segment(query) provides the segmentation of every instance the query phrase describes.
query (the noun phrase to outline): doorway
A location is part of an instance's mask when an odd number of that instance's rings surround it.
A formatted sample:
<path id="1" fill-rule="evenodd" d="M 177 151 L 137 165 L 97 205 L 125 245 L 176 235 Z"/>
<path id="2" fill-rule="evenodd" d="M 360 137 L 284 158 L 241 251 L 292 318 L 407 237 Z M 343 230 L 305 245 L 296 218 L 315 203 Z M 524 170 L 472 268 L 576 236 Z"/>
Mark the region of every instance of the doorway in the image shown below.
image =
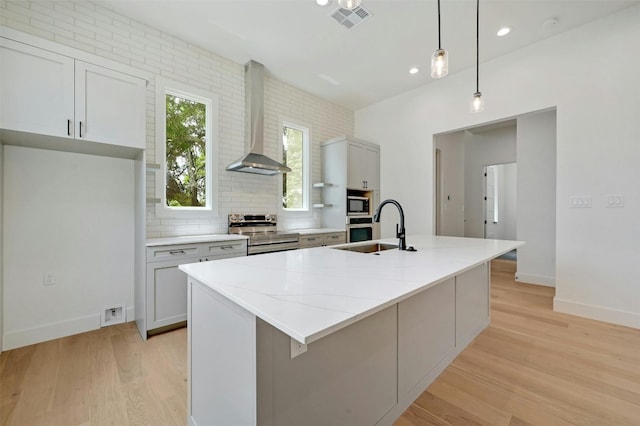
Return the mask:
<path id="1" fill-rule="evenodd" d="M 517 281 L 551 286 L 555 286 L 556 258 L 555 241 L 556 189 L 556 109 L 533 112 L 500 122 L 434 135 L 434 207 L 434 231 L 439 235 L 478 238 L 513 239 L 527 242 L 517 252 Z M 499 192 L 499 188 L 487 187 L 487 182 L 484 178 L 485 167 L 505 165 L 517 162 L 513 178 L 504 178 L 516 188 L 517 199 Z M 516 206 L 512 223 L 510 214 L 500 210 L 500 203 L 510 199 Z M 489 178 L 497 186 L 501 179 L 498 171 L 498 176 Z M 501 227 L 515 229 L 515 233 L 502 233 Z M 491 195 L 497 193 L 497 202 Z"/>

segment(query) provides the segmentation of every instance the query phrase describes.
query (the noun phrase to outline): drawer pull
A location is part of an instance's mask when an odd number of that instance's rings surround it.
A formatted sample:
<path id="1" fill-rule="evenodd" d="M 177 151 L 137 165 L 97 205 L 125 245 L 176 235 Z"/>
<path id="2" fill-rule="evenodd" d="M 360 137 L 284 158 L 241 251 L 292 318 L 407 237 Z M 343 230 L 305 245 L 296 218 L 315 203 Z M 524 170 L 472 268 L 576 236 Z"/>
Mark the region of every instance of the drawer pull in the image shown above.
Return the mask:
<path id="1" fill-rule="evenodd" d="M 221 246 L 219 247 L 223 250 L 229 249 L 233 249 L 235 247 L 232 245 L 223 245 L 225 246 Z"/>
<path id="2" fill-rule="evenodd" d="M 314 237 L 310 238 L 307 238 L 308 241 L 314 241 L 317 239 Z"/>
<path id="3" fill-rule="evenodd" d="M 172 255 L 185 254 L 185 251 L 183 250 L 175 250 L 168 252 Z"/>

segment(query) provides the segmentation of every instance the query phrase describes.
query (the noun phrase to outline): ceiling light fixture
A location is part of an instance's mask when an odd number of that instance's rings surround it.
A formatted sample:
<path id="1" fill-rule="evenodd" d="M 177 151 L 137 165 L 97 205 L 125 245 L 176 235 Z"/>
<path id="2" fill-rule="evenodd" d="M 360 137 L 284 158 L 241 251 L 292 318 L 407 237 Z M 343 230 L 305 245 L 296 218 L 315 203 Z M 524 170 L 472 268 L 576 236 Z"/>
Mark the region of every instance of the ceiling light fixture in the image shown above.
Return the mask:
<path id="1" fill-rule="evenodd" d="M 415 67 L 413 67 L 409 69 L 409 73 L 412 74 L 417 74 L 419 72 L 419 68 Z"/>
<path id="2" fill-rule="evenodd" d="M 329 2 L 331 0 L 316 0 L 316 3 L 320 6 L 326 6 Z"/>
<path id="3" fill-rule="evenodd" d="M 510 31 L 511 31 L 509 27 L 502 27 L 504 28 L 500 28 L 497 33 L 497 36 L 502 37 L 510 33 Z"/>
<path id="4" fill-rule="evenodd" d="M 480 112 L 484 110 L 484 104 L 481 93 L 479 90 L 479 0 L 477 0 L 476 32 L 476 91 L 473 96 L 470 106 L 471 112 L 475 113 Z"/>
<path id="5" fill-rule="evenodd" d="M 361 4 L 361 0 L 338 0 L 338 3 L 340 7 L 345 9 L 352 10 L 356 8 Z"/>
<path id="6" fill-rule="evenodd" d="M 448 73 L 448 55 L 447 51 L 441 48 L 441 36 L 440 13 L 440 0 L 437 1 L 438 8 L 438 49 L 432 54 L 431 63 L 431 77 L 435 79 L 445 77 Z"/>

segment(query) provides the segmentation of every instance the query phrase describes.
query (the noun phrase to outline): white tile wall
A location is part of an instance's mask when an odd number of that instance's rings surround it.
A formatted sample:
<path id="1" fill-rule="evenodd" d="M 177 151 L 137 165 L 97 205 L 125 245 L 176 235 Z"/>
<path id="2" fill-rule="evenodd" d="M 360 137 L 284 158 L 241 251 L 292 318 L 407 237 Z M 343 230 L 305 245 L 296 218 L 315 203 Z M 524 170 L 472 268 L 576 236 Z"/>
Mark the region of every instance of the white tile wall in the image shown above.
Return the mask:
<path id="1" fill-rule="evenodd" d="M 209 233 L 226 233 L 226 214 L 233 212 L 278 212 L 278 176 L 270 177 L 225 171 L 226 166 L 241 156 L 246 149 L 244 135 L 244 64 L 237 64 L 200 47 L 86 1 L 25 1 L 0 0 L 0 24 L 18 30 L 66 45 L 165 77 L 213 92 L 219 97 L 218 217 L 207 219 L 184 219 L 155 217 L 155 204 L 148 204 L 147 223 L 148 238 Z M 354 113 L 275 79 L 267 77 L 265 81 L 265 149 L 267 156 L 279 158 L 279 121 L 284 118 L 310 127 L 312 148 L 312 182 L 320 182 L 320 142 L 339 135 L 353 135 Z M 152 78 L 147 88 L 147 161 L 161 161 L 155 158 L 155 82 Z M 321 226 L 318 212 L 304 217 L 279 217 L 282 228 L 315 227 Z M 147 197 L 156 197 L 153 176 L 148 174 Z M 313 192 L 313 202 L 320 202 L 319 190 Z"/>

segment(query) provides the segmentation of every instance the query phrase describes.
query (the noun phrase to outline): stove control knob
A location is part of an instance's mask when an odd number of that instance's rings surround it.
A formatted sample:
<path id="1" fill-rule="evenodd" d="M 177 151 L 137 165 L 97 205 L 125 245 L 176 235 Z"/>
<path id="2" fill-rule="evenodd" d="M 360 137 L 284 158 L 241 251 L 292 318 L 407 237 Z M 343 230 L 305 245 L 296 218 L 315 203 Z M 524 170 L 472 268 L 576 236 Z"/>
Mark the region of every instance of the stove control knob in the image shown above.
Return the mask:
<path id="1" fill-rule="evenodd" d="M 234 214 L 231 214 L 229 217 L 229 222 L 231 223 L 235 223 L 239 221 L 238 215 Z"/>

